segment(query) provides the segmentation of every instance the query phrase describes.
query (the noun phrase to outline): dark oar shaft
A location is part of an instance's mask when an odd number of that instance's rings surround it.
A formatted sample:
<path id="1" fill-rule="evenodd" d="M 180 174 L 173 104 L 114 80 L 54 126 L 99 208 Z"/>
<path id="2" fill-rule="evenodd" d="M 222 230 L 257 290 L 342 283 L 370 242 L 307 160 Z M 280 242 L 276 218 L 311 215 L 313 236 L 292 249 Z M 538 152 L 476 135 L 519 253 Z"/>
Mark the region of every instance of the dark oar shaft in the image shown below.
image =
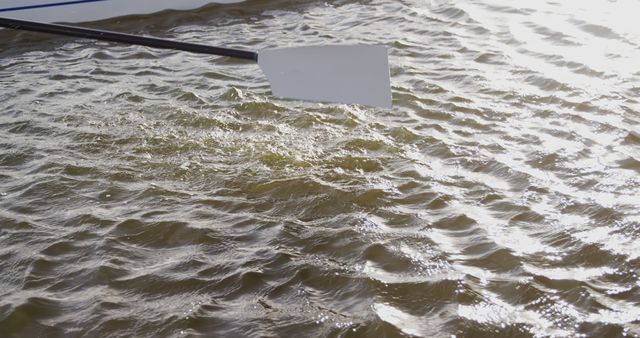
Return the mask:
<path id="1" fill-rule="evenodd" d="M 5 18 L 0 18 L 0 27 L 23 30 L 56 34 L 77 37 L 139 45 L 157 48 L 187 51 L 189 52 L 218 55 L 257 61 L 258 55 L 256 52 L 242 50 L 217 47 L 160 39 L 100 30 L 91 29 L 62 25 L 36 22 Z"/>

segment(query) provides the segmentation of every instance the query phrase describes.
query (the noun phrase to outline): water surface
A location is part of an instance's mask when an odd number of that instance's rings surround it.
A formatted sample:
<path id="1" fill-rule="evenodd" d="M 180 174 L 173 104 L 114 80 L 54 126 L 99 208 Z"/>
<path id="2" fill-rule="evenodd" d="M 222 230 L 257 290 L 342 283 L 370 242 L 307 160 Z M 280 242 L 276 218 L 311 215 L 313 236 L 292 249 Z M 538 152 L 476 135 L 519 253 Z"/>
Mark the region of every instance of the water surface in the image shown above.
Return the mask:
<path id="1" fill-rule="evenodd" d="M 6 31 L 0 31 L 0 337 L 183 337 L 188 336 L 289 337 L 490 337 L 619 337 L 640 335 L 640 33 L 637 24 L 638 2 L 597 0 L 552 2 L 383 0 L 333 1 L 251 1 L 243 4 L 104 21 L 89 26 L 200 43 L 250 49 L 322 44 L 373 43 L 389 47 L 394 109 L 283 100 L 271 96 L 268 84 L 254 64 L 227 58 Z"/>

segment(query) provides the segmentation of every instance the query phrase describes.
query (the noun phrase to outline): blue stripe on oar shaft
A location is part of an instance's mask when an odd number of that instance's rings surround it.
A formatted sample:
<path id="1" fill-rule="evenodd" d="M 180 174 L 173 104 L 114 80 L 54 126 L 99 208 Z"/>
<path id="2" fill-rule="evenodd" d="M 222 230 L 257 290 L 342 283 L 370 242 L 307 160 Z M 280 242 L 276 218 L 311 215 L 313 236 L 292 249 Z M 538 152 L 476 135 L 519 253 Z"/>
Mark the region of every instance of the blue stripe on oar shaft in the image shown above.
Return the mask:
<path id="1" fill-rule="evenodd" d="M 22 6 L 18 7 L 4 8 L 0 8 L 0 12 L 16 11 L 25 10 L 36 9 L 40 8 L 53 7 L 61 6 L 78 4 L 85 3 L 97 2 L 102 1 L 107 1 L 105 0 L 78 0 L 74 1 L 68 1 L 64 2 L 52 3 L 36 5 Z"/>

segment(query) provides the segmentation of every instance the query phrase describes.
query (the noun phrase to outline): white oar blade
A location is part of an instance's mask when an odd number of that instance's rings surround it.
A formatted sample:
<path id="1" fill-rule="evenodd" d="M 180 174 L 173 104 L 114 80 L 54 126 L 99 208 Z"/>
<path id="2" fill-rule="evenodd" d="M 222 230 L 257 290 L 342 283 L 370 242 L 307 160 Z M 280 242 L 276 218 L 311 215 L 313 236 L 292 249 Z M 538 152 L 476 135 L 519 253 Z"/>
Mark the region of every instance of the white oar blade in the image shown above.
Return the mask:
<path id="1" fill-rule="evenodd" d="M 258 53 L 258 62 L 271 85 L 273 95 L 280 97 L 313 101 L 358 104 L 381 107 L 391 107 L 392 102 L 390 84 L 388 59 L 386 47 L 373 45 L 332 45 L 328 46 L 299 47 L 264 50 Z"/>

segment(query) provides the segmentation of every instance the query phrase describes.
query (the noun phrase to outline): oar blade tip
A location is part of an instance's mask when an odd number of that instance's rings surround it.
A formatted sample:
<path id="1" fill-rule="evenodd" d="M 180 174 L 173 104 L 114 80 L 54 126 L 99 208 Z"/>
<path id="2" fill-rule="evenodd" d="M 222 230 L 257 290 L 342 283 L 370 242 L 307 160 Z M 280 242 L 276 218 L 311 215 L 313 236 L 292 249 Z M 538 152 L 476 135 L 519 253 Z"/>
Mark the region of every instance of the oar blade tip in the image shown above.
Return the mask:
<path id="1" fill-rule="evenodd" d="M 387 48 L 379 45 L 330 45 L 324 46 L 298 47 L 266 50 L 260 51 L 258 55 L 258 63 L 270 82 L 273 94 L 278 97 L 325 102 L 356 104 L 388 108 L 392 106 Z"/>

